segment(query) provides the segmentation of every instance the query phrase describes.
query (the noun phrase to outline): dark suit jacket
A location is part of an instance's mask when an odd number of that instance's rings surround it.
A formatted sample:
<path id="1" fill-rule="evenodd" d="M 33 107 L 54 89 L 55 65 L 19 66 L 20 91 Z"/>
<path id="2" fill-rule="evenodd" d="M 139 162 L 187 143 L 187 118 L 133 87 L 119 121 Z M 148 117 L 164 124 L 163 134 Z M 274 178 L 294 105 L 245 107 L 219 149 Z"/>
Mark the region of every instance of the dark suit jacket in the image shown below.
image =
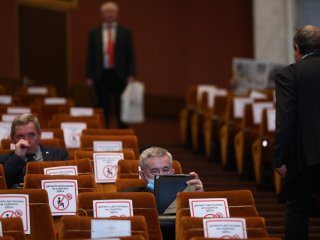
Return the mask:
<path id="1" fill-rule="evenodd" d="M 12 187 L 14 184 L 18 184 L 24 182 L 24 170 L 26 163 L 22 158 L 12 152 L 13 153 L 11 153 L 7 155 L 0 155 L 0 161 L 4 166 L 5 175 L 6 181 L 8 188 Z M 68 160 L 69 158 L 68 153 L 65 149 L 61 148 L 57 148 L 40 146 L 42 153 L 43 157 L 43 161 L 49 161 Z"/>
<path id="2" fill-rule="evenodd" d="M 276 80 L 276 125 L 275 160 L 275 166 L 280 167 L 282 163 L 287 165 L 286 181 L 290 180 L 307 167 L 320 164 L 320 54 L 319 52 L 306 57 L 299 62 L 286 67 L 282 72 L 277 75 Z"/>
<path id="3" fill-rule="evenodd" d="M 131 34 L 130 30 L 119 25 L 117 25 L 116 34 L 114 54 L 115 60 L 115 68 L 117 76 L 120 80 L 125 81 L 129 75 L 135 75 L 135 63 L 134 52 Z M 103 65 L 104 63 L 103 49 L 102 32 L 102 27 L 100 27 L 95 29 L 90 32 L 88 41 L 87 64 L 86 77 L 92 79 L 96 84 L 102 78 L 102 74 L 104 69 Z"/>

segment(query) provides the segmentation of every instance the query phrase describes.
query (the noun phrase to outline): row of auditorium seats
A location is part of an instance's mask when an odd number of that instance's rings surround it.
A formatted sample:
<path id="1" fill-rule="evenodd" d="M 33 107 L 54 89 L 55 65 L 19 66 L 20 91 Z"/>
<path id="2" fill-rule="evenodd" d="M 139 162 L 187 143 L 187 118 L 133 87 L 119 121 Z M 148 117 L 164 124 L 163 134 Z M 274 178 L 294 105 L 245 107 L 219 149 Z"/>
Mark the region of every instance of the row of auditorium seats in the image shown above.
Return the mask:
<path id="1" fill-rule="evenodd" d="M 249 180 L 254 180 L 261 189 L 268 190 L 273 190 L 277 193 L 281 193 L 281 177 L 273 170 L 273 154 L 275 122 L 275 112 L 274 105 L 275 101 L 273 89 L 263 90 L 253 90 L 247 94 L 237 95 L 232 91 L 215 87 L 210 85 L 199 85 L 197 86 L 190 86 L 186 94 L 185 106 L 180 113 L 180 130 L 182 143 L 190 147 L 196 152 L 205 155 L 210 161 L 220 162 L 224 168 L 236 171 L 242 179 Z"/>
<path id="2" fill-rule="evenodd" d="M 25 194 L 29 195 L 30 223 L 31 234 L 24 234 L 23 225 L 20 218 L 0 218 L 4 239 L 90 239 L 92 231 L 91 224 L 94 215 L 93 206 L 93 200 L 118 199 L 131 199 L 133 203 L 133 217 L 114 217 L 113 220 L 131 220 L 131 237 L 123 237 L 119 239 L 165 239 L 161 230 L 161 221 L 168 216 L 159 216 L 157 211 L 155 198 L 153 194 L 148 192 L 119 192 L 122 190 L 133 187 L 145 186 L 145 181 L 139 178 L 138 169 L 139 147 L 138 138 L 132 129 L 121 130 L 117 129 L 107 129 L 103 127 L 103 116 L 100 109 L 94 109 L 95 119 L 88 117 L 70 116 L 70 108 L 72 104 L 72 100 L 54 107 L 49 107 L 42 104 L 46 96 L 39 97 L 39 94 L 30 94 L 24 86 L 19 94 L 26 99 L 25 104 L 32 104 L 40 109 L 37 113 L 42 122 L 43 132 L 52 132 L 54 139 L 42 139 L 41 144 L 49 146 L 56 146 L 65 147 L 66 143 L 61 125 L 62 122 L 87 122 L 87 129 L 82 130 L 79 139 L 80 144 L 78 148 L 68 148 L 71 160 L 46 162 L 31 162 L 27 164 L 24 185 L 22 189 L 6 189 L 5 177 L 3 169 L 0 164 L 0 196 L 6 194 Z M 246 219 L 248 239 L 276 239 L 268 237 L 264 220 L 257 212 L 252 194 L 249 190 L 236 190 L 232 191 L 200 192 L 189 193 L 185 192 L 178 193 L 176 203 L 177 209 L 175 219 L 175 239 L 204 239 L 204 231 L 201 218 L 191 218 L 188 198 L 227 198 L 231 217 L 241 217 Z M 50 208 L 48 192 L 42 188 L 41 180 L 56 180 L 58 179 L 72 179 L 77 181 L 78 188 L 77 203 L 75 216 L 52 216 Z M 121 141 L 124 149 L 118 151 L 123 153 L 123 159 L 118 161 L 117 170 L 117 177 L 113 183 L 95 183 L 95 177 L 93 141 Z M 44 167 L 77 166 L 78 176 L 44 175 Z M 1 154 L 10 152 L 10 139 L 1 139 Z M 173 167 L 176 173 L 183 173 L 181 161 L 173 160 Z M 51 98 L 56 96 L 53 90 L 48 91 Z M 7 114 L 8 106 L 3 106 L 3 114 Z M 10 106 L 21 107 L 22 105 L 9 104 Z M 96 125 L 89 122 L 96 121 Z"/>

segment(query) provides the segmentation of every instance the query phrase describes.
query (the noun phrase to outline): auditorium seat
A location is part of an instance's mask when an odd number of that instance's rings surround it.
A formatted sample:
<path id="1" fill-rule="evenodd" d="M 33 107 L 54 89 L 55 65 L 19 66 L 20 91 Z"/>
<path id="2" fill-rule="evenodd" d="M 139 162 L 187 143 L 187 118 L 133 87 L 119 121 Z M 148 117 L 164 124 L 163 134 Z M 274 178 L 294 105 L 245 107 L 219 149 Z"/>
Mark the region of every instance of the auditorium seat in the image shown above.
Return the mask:
<path id="1" fill-rule="evenodd" d="M 115 192 L 107 193 L 95 192 L 93 193 L 80 193 L 78 196 L 78 207 L 79 205 L 78 214 L 80 216 L 93 216 L 93 200 L 112 199 L 131 199 L 133 204 L 133 216 L 141 215 L 145 217 L 147 224 L 148 232 L 150 240 L 161 240 L 162 238 L 156 205 L 153 193 L 145 192 Z"/>
<path id="2" fill-rule="evenodd" d="M 109 129 L 103 128 L 101 129 L 84 129 L 82 132 L 83 135 L 135 135 L 134 129 Z"/>
<path id="3" fill-rule="evenodd" d="M 42 180 L 46 180 L 63 179 L 77 180 L 78 189 L 78 193 L 85 192 L 91 192 L 95 191 L 95 186 L 94 179 L 92 175 L 81 175 L 77 176 L 63 175 L 65 176 L 57 175 L 53 175 L 33 174 L 26 174 L 25 176 L 24 189 L 40 189 L 42 188 L 41 183 Z M 53 216 L 55 232 L 58 234 L 60 230 L 61 226 L 61 216 Z"/>
<path id="4" fill-rule="evenodd" d="M 176 234 L 179 234 L 180 230 L 180 221 L 183 216 L 190 216 L 189 199 L 194 198 L 227 198 L 230 216 L 233 217 L 251 217 L 258 216 L 258 214 L 252 194 L 250 190 L 231 190 L 227 191 L 223 191 L 203 192 L 180 192 L 177 194 L 176 205 Z M 180 235 L 176 235 L 176 239 L 180 239 Z"/>
<path id="5" fill-rule="evenodd" d="M 75 159 L 87 158 L 91 158 L 89 159 L 93 160 L 93 155 L 94 151 L 92 150 L 79 150 L 75 151 L 73 156 L 74 156 Z M 128 148 L 129 149 L 124 149 L 120 151 L 112 151 L 115 152 L 123 153 L 124 157 L 124 159 L 132 160 L 136 159 L 135 154 L 133 150 Z"/>
<path id="6" fill-rule="evenodd" d="M 13 240 L 24 240 L 26 237 L 24 231 L 22 219 L 19 217 L 13 217 L 11 218 L 0 218 L 0 222 L 2 227 L 2 231 L 3 237 L 12 237 Z M 11 239 L 9 238 L 3 238 L 3 240 L 6 239 Z"/>
<path id="7" fill-rule="evenodd" d="M 125 149 L 128 148 L 133 150 L 135 154 L 136 159 L 140 158 L 139 157 L 139 148 L 137 136 L 133 135 L 124 135 L 126 136 L 112 135 L 105 136 L 99 135 L 81 135 L 80 140 L 81 145 L 80 148 L 82 150 L 93 150 L 93 142 L 96 141 L 117 141 L 122 142 L 122 146 L 124 150 Z"/>
<path id="8" fill-rule="evenodd" d="M 179 115 L 180 135 L 182 144 L 186 145 L 190 145 L 191 143 L 191 117 L 193 113 L 195 110 L 197 102 L 197 86 L 193 85 L 189 86 L 186 92 L 185 103 L 185 104 L 184 108 L 180 111 Z"/>
<path id="9" fill-rule="evenodd" d="M 56 239 L 54 230 L 54 226 L 50 208 L 48 201 L 48 195 L 46 190 L 40 189 L 10 189 L 6 190 L 0 190 L 0 195 L 5 194 L 26 194 L 29 196 L 30 218 L 30 225 L 31 233 L 25 235 L 26 239 L 35 240 L 44 240 L 42 239 L 50 240 L 54 240 Z"/>
<path id="10" fill-rule="evenodd" d="M 91 220 L 95 218 L 92 217 L 84 216 L 65 216 L 61 218 L 61 230 L 59 234 L 59 240 L 72 239 L 91 239 Z M 145 217 L 141 216 L 133 216 L 131 217 L 122 217 L 102 218 L 100 219 L 107 220 L 131 220 L 131 237 L 117 237 L 117 239 L 130 240 L 138 240 L 143 239 L 148 240 L 148 232 L 147 225 Z"/>
<path id="11" fill-rule="evenodd" d="M 44 168 L 54 167 L 65 166 L 77 166 L 78 174 L 78 175 L 89 174 L 93 174 L 93 169 L 92 164 L 89 158 L 83 158 L 85 159 L 70 160 L 54 161 L 34 162 L 29 162 L 26 167 L 26 174 L 44 174 Z"/>
<path id="12" fill-rule="evenodd" d="M 203 220 L 203 218 L 192 217 L 188 216 L 184 216 L 181 220 L 181 226 L 179 235 L 181 240 L 188 240 L 192 238 L 193 237 L 204 237 Z M 265 238 L 269 237 L 267 232 L 264 218 L 260 217 L 245 217 L 246 224 L 247 236 L 249 239 L 252 238 L 256 239 L 259 238 Z"/>

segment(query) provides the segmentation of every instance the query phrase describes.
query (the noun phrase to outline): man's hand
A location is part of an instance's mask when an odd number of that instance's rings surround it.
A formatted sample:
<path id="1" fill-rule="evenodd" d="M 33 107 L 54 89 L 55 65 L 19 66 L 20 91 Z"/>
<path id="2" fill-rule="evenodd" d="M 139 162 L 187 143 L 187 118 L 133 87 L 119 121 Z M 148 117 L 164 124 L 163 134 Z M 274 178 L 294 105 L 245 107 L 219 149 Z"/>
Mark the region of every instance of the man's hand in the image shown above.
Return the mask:
<path id="1" fill-rule="evenodd" d="M 284 178 L 287 172 L 287 168 L 285 164 L 284 164 L 279 168 L 275 168 L 276 172 L 280 174 L 282 178 Z"/>
<path id="2" fill-rule="evenodd" d="M 194 177 L 192 178 L 194 179 L 187 181 L 188 186 L 189 185 L 195 185 L 196 189 L 196 192 L 203 192 L 204 190 L 203 185 L 200 179 L 199 178 L 198 174 L 194 172 L 190 172 L 189 174 Z"/>
<path id="3" fill-rule="evenodd" d="M 15 145 L 15 154 L 22 158 L 25 158 L 27 152 L 30 146 L 29 142 L 23 139 L 20 139 Z"/>

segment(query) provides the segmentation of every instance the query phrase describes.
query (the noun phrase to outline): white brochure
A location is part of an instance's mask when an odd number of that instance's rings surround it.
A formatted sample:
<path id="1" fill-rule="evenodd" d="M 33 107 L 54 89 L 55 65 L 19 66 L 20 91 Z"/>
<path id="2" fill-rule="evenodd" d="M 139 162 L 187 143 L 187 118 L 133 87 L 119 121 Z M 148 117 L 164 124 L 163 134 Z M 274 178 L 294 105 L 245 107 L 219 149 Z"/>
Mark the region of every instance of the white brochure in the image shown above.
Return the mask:
<path id="1" fill-rule="evenodd" d="M 41 139 L 50 139 L 54 138 L 54 136 L 53 132 L 47 131 L 42 131 L 41 134 Z"/>
<path id="2" fill-rule="evenodd" d="M 113 199 L 111 200 L 93 200 L 93 206 L 94 216 L 95 218 L 118 217 L 128 217 L 133 216 L 133 209 L 132 200 L 130 199 Z"/>
<path id="3" fill-rule="evenodd" d="M 246 223 L 244 218 L 203 218 L 204 237 L 207 238 L 232 239 L 247 239 Z"/>
<path id="4" fill-rule="evenodd" d="M 22 218 L 23 226 L 25 234 L 30 234 L 30 219 L 29 200 L 29 196 L 26 194 L 1 194 L 0 197 L 0 217 L 3 218 L 19 217 Z"/>
<path id="5" fill-rule="evenodd" d="M 51 207 L 52 216 L 71 215 L 76 215 L 76 204 L 78 192 L 77 180 L 61 179 L 56 179 L 54 180 L 41 180 L 42 189 L 45 189 L 48 193 L 49 201 L 50 209 Z"/>
<path id="6" fill-rule="evenodd" d="M 225 218 L 230 217 L 229 212 L 228 204 L 226 198 L 200 198 L 196 199 L 189 199 L 190 214 L 192 217 L 211 218 Z"/>
<path id="7" fill-rule="evenodd" d="M 250 98 L 240 97 L 235 97 L 233 100 L 233 110 L 234 118 L 243 118 L 244 116 L 244 111 L 245 105 L 250 104 L 254 101 L 254 100 Z"/>
<path id="8" fill-rule="evenodd" d="M 123 150 L 122 141 L 94 141 L 93 144 L 93 151 L 97 152 L 110 151 L 119 151 Z"/>
<path id="9" fill-rule="evenodd" d="M 73 116 L 93 116 L 94 113 L 94 109 L 89 107 L 71 107 L 70 110 L 70 115 Z"/>
<path id="10" fill-rule="evenodd" d="M 118 166 L 118 161 L 122 159 L 124 159 L 124 157 L 123 153 L 110 152 L 106 152 L 104 153 L 93 153 L 94 168 L 95 182 L 98 183 L 111 182 L 115 182 L 117 176 Z"/>
<path id="11" fill-rule="evenodd" d="M 77 166 L 60 166 L 56 167 L 44 168 L 44 174 L 47 175 L 78 175 L 78 171 Z"/>
<path id="12" fill-rule="evenodd" d="M 2 116 L 1 117 L 3 122 L 7 122 L 12 123 L 12 122 L 17 115 L 18 114 L 2 114 Z"/>
<path id="13" fill-rule="evenodd" d="M 69 122 L 65 122 L 61 123 L 61 128 L 63 131 L 64 135 L 64 139 L 66 147 L 67 148 L 80 148 L 80 137 L 82 133 L 82 130 L 87 128 L 87 124 L 83 122 L 73 122 L 75 123 Z"/>
<path id="14" fill-rule="evenodd" d="M 48 93 L 48 91 L 47 87 L 35 86 L 33 87 L 28 87 L 27 89 L 27 93 L 29 94 L 33 94 L 44 95 Z"/>
<path id="15" fill-rule="evenodd" d="M 108 220 L 96 219 L 92 219 L 91 222 L 91 239 L 107 239 L 111 240 L 111 238 L 114 239 L 119 239 L 117 238 L 112 238 L 115 237 L 122 237 L 131 236 L 131 221 L 129 220 Z"/>
<path id="16" fill-rule="evenodd" d="M 7 113 L 10 114 L 18 114 L 31 113 L 31 109 L 27 107 L 8 107 L 7 109 Z"/>
<path id="17" fill-rule="evenodd" d="M 0 95 L 0 104 L 5 104 L 3 105 L 7 104 L 11 104 L 12 102 L 12 96 L 10 95 Z"/>
<path id="18" fill-rule="evenodd" d="M 265 108 L 266 109 L 274 108 L 274 103 L 272 102 L 256 102 L 252 104 L 253 116 L 254 125 L 255 124 L 260 124 L 262 119 L 262 112 Z"/>
<path id="19" fill-rule="evenodd" d="M 275 131 L 276 123 L 276 113 L 275 109 L 267 109 L 267 127 L 268 131 L 273 132 Z"/>
<path id="20" fill-rule="evenodd" d="M 9 139 L 10 137 L 11 127 L 11 123 L 7 122 L 0 122 L 0 139 Z"/>
<path id="21" fill-rule="evenodd" d="M 44 99 L 44 103 L 47 105 L 59 105 L 66 104 L 67 101 L 66 98 L 60 97 L 48 97 Z"/>

